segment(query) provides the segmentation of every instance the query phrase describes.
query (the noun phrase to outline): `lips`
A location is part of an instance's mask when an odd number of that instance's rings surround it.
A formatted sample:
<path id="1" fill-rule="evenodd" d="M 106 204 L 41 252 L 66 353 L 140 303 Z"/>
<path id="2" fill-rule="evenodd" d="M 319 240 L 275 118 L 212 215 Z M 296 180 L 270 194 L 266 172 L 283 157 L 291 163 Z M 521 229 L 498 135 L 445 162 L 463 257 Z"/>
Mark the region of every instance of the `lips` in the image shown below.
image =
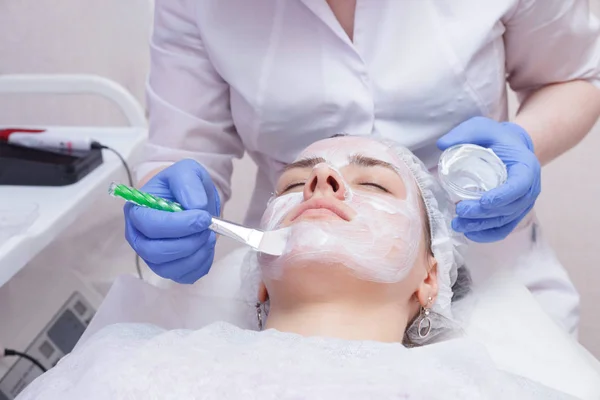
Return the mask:
<path id="1" fill-rule="evenodd" d="M 343 209 L 344 208 L 339 207 L 332 202 L 324 199 L 317 199 L 315 200 L 310 200 L 301 204 L 300 206 L 293 215 L 293 217 L 289 220 L 292 222 L 301 216 L 305 212 L 309 210 L 318 210 L 320 209 L 327 210 L 335 214 L 342 219 L 346 221 L 350 221 L 351 217 L 348 212 Z"/>

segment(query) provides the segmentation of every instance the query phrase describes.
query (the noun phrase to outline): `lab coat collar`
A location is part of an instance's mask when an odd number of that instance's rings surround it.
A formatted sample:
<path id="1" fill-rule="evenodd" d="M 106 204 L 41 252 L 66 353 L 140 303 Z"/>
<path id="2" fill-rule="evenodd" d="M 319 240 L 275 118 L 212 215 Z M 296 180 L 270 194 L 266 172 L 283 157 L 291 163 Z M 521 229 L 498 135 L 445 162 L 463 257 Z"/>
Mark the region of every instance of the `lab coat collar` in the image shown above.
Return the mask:
<path id="1" fill-rule="evenodd" d="M 345 43 L 354 49 L 354 45 L 333 13 L 331 9 L 327 3 L 323 0 L 298 0 L 302 3 L 311 11 L 326 25 Z"/>

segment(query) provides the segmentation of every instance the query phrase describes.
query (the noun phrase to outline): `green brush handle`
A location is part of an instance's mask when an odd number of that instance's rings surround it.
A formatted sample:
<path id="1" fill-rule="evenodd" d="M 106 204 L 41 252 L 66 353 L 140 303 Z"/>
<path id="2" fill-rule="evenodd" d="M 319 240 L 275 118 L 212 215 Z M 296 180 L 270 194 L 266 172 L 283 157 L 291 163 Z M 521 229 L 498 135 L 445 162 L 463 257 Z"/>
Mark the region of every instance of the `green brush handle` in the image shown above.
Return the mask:
<path id="1" fill-rule="evenodd" d="M 183 207 L 178 203 L 174 202 L 149 194 L 128 186 L 121 184 L 112 183 L 109 188 L 109 194 L 115 197 L 119 197 L 127 201 L 143 207 L 147 207 L 152 209 L 170 212 L 174 212 L 183 211 Z"/>

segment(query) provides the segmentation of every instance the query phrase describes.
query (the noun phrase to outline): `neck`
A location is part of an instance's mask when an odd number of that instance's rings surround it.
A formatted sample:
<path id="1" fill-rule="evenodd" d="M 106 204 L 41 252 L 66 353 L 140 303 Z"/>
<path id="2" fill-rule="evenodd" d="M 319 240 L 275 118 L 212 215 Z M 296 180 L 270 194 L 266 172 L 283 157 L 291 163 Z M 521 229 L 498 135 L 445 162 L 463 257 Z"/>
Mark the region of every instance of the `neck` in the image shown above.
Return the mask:
<path id="1" fill-rule="evenodd" d="M 384 342 L 401 342 L 408 322 L 408 312 L 396 303 L 383 305 L 361 304 L 356 302 L 348 303 L 331 303 L 327 302 L 296 305 L 289 307 L 276 306 L 272 304 L 265 328 L 278 330 L 284 332 L 291 332 L 306 336 L 312 336 L 333 337 L 348 340 L 370 340 Z"/>

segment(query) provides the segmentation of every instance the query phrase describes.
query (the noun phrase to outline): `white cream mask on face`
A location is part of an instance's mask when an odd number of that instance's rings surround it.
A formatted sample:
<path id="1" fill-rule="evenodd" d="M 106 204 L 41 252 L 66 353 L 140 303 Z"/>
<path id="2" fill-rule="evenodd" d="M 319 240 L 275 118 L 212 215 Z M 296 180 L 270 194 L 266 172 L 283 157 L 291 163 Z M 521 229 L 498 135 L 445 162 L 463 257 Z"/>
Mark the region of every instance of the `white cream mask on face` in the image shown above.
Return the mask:
<path id="1" fill-rule="evenodd" d="M 299 160 L 316 159 L 320 161 L 311 170 L 305 167 L 304 180 L 309 179 L 309 187 L 317 175 L 324 179 L 330 174 L 333 180 L 327 184 L 340 185 L 336 195 L 318 193 L 319 189 L 308 189 L 304 186 L 304 193 L 285 194 L 272 198 L 263 217 L 262 228 L 269 230 L 281 227 L 285 223 L 292 228 L 284 254 L 279 257 L 260 255 L 259 260 L 262 274 L 271 279 L 281 279 L 286 269 L 310 265 L 343 265 L 351 270 L 358 278 L 371 281 L 391 283 L 401 281 L 407 274 L 414 263 L 422 234 L 422 224 L 418 190 L 408 169 L 384 144 L 368 139 L 352 137 L 324 140 L 311 146 L 300 156 Z M 367 189 L 356 182 L 345 180 L 344 169 L 352 163 L 359 163 L 357 167 L 366 170 L 382 167 L 369 167 L 363 164 L 365 159 L 379 160 L 391 165 L 399 177 L 394 181 L 397 186 L 403 185 L 404 195 L 392 195 Z M 333 206 L 342 216 L 332 215 L 320 218 L 289 220 L 304 205 L 311 204 L 318 195 L 320 202 L 316 207 Z M 374 169 L 365 175 L 375 174 Z"/>

